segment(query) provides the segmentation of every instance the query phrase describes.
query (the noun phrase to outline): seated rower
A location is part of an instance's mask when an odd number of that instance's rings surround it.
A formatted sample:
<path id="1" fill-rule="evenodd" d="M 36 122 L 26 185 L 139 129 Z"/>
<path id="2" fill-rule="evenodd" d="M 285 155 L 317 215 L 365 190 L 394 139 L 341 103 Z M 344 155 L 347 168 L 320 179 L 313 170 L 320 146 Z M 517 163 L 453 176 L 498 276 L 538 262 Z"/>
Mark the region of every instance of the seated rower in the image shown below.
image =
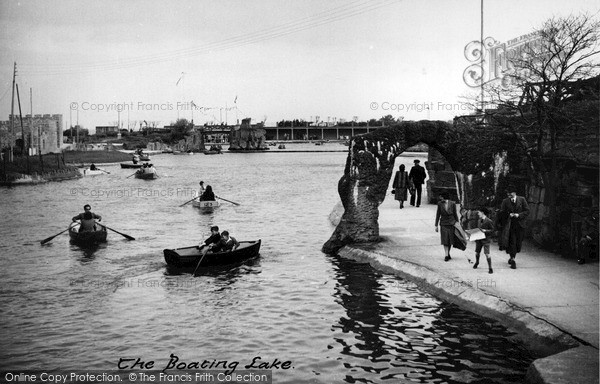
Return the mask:
<path id="1" fill-rule="evenodd" d="M 95 219 L 98 219 L 98 221 L 101 221 L 101 216 L 91 212 L 91 207 L 88 203 L 84 207 L 84 212 L 77 215 L 72 218 L 72 221 L 75 222 L 80 219 L 80 225 L 79 232 L 94 231 L 96 230 L 95 225 L 96 224 Z"/>
<path id="2" fill-rule="evenodd" d="M 97 168 L 93 162 L 90 167 L 90 170 L 97 170 Z"/>
<path id="3" fill-rule="evenodd" d="M 206 189 L 202 195 L 201 195 L 199 200 L 202 201 L 215 201 L 215 196 L 210 185 L 207 185 Z"/>
<path id="4" fill-rule="evenodd" d="M 198 248 L 201 252 L 204 256 L 213 246 L 221 241 L 221 236 L 219 233 L 219 227 L 217 226 L 212 226 L 211 229 L 211 236 L 198 246 Z"/>
<path id="5" fill-rule="evenodd" d="M 221 238 L 219 242 L 211 248 L 212 252 L 223 252 L 232 251 L 238 248 L 240 245 L 239 243 L 234 237 L 230 236 L 228 231 L 223 231 L 221 234 Z"/>

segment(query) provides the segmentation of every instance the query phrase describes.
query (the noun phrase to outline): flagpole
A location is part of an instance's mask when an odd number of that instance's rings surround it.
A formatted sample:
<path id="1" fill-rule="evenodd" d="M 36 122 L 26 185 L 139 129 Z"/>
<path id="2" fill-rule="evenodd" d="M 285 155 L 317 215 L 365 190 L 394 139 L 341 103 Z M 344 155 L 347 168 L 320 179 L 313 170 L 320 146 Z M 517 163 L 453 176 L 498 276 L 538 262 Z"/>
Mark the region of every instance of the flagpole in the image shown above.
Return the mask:
<path id="1" fill-rule="evenodd" d="M 480 11 L 481 15 L 480 23 L 481 21 L 480 30 L 481 53 L 481 64 L 480 62 L 481 68 L 481 111 L 485 119 L 484 104 L 484 81 L 483 77 L 484 73 L 484 43 L 483 39 L 484 29 L 484 0 L 481 0 L 481 7 Z"/>
<path id="2" fill-rule="evenodd" d="M 237 94 L 236 97 L 234 101 L 235 108 L 236 112 L 236 125 L 239 125 L 239 119 L 237 105 L 237 96 L 238 98 Z"/>

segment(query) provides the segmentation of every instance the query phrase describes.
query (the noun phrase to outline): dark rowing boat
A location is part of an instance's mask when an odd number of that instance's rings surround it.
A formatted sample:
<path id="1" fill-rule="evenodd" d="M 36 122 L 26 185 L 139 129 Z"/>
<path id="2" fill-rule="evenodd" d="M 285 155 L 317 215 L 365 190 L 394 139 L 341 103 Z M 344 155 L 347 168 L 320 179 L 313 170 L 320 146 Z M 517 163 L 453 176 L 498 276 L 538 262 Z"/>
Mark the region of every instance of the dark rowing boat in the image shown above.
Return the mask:
<path id="1" fill-rule="evenodd" d="M 154 167 L 143 167 L 145 168 L 141 168 L 136 171 L 135 176 L 136 178 L 149 180 L 156 179 L 158 176 Z"/>
<path id="2" fill-rule="evenodd" d="M 87 246 L 94 245 L 99 243 L 106 242 L 107 236 L 107 231 L 106 227 L 100 224 L 96 223 L 97 230 L 91 231 L 79 232 L 77 228 L 73 225 L 76 223 L 71 223 L 69 230 L 69 234 L 71 242 L 77 244 L 81 246 Z"/>
<path id="3" fill-rule="evenodd" d="M 204 267 L 233 264 L 240 263 L 258 256 L 261 244 L 261 239 L 254 241 L 240 241 L 240 246 L 234 251 L 221 252 L 213 253 L 209 252 L 202 260 L 201 266 Z M 202 256 L 200 250 L 195 246 L 174 249 L 164 249 L 164 257 L 167 264 L 171 266 L 183 268 L 187 267 L 192 268 L 196 268 Z"/>
<path id="4" fill-rule="evenodd" d="M 120 163 L 122 169 L 123 168 L 141 168 L 143 165 L 144 164 L 138 163 L 139 164 L 129 163 Z"/>

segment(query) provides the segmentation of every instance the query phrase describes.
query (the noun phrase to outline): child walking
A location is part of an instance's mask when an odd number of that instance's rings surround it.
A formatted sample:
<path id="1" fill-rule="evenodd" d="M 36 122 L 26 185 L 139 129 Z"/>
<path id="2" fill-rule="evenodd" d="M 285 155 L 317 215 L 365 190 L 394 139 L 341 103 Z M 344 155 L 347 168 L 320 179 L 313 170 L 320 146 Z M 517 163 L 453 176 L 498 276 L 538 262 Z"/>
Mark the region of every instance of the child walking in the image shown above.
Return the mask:
<path id="1" fill-rule="evenodd" d="M 489 210 L 484 207 L 478 211 L 478 227 L 485 235 L 485 239 L 476 240 L 476 261 L 472 268 L 476 269 L 479 264 L 481 250 L 483 249 L 486 257 L 489 269 L 489 274 L 493 273 L 490 251 L 491 236 L 494 229 L 494 225 L 492 221 L 486 216 L 489 214 Z"/>

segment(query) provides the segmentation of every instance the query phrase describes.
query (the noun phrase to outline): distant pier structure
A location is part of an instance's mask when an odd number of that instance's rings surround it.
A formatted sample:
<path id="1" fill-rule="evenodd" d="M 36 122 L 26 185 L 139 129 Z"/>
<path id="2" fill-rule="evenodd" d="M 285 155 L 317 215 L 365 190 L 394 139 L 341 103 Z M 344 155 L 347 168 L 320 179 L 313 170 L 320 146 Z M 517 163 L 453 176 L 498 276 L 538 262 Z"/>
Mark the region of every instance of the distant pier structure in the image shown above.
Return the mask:
<path id="1" fill-rule="evenodd" d="M 366 134 L 378 129 L 386 127 L 382 125 L 369 125 L 366 123 L 360 123 L 354 126 L 341 124 L 334 124 L 312 125 L 312 123 L 306 123 L 302 125 L 292 126 L 265 126 L 263 122 L 256 124 L 251 124 L 251 118 L 246 118 L 242 120 L 241 124 L 231 125 L 222 124 L 218 125 L 212 125 L 206 124 L 202 127 L 206 143 L 220 143 L 231 142 L 233 150 L 262 150 L 267 148 L 266 141 L 305 141 L 314 140 L 318 141 L 323 140 L 348 140 L 355 135 Z"/>
<path id="2" fill-rule="evenodd" d="M 368 133 L 383 127 L 381 126 L 375 126 L 363 125 L 359 126 L 335 125 L 330 124 L 319 126 L 309 125 L 296 126 L 276 127 L 265 127 L 265 135 L 267 140 L 274 140 L 278 141 L 289 140 L 347 140 L 356 135 Z"/>
<path id="3" fill-rule="evenodd" d="M 240 126 L 235 126 L 231 129 L 230 144 L 229 151 L 263 150 L 269 149 L 266 143 L 266 130 L 264 129 L 263 122 L 252 126 L 250 118 L 244 118 Z"/>

